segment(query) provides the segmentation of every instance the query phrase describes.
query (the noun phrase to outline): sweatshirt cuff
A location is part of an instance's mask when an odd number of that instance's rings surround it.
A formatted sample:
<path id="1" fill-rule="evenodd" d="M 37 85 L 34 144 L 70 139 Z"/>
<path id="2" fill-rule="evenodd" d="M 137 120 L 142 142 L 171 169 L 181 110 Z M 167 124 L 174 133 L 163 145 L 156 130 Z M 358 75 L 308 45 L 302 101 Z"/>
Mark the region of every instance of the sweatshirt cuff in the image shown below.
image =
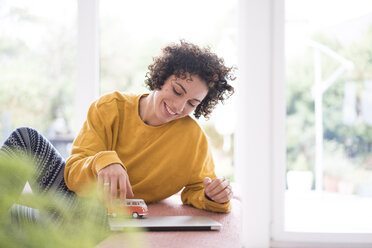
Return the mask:
<path id="1" fill-rule="evenodd" d="M 120 164 L 126 171 L 126 168 L 120 159 L 115 151 L 101 151 L 95 155 L 95 158 L 93 164 L 94 172 L 97 174 L 102 169 L 108 166 L 109 165 L 116 163 Z"/>
<path id="2" fill-rule="evenodd" d="M 231 205 L 230 201 L 223 203 L 218 203 L 211 200 L 207 199 L 205 195 L 204 196 L 204 202 L 206 209 L 213 210 L 211 211 L 217 212 L 226 213 L 231 211 Z"/>

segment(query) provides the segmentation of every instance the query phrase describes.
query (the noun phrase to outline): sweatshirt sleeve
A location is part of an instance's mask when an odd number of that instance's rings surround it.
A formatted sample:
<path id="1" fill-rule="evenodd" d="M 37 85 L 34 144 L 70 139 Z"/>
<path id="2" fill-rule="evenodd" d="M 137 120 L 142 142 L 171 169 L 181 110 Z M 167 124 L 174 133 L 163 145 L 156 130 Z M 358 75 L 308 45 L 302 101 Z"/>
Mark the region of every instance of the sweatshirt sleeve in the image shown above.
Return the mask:
<path id="1" fill-rule="evenodd" d="M 118 112 L 119 111 L 115 100 L 107 102 L 100 99 L 92 104 L 89 109 L 87 117 L 80 132 L 73 143 L 71 154 L 66 162 L 64 176 L 67 187 L 81 196 L 88 194 L 89 187 L 97 182 L 97 175 L 100 170 L 109 165 L 114 163 L 118 163 L 125 167 L 115 151 L 119 123 Z"/>
<path id="2" fill-rule="evenodd" d="M 204 177 L 209 177 L 212 179 L 216 177 L 214 170 L 214 164 L 211 152 L 208 146 L 207 140 L 204 134 L 202 134 L 201 142 L 200 142 L 197 150 L 197 154 L 193 163 L 193 168 L 191 176 L 188 183 L 183 190 L 181 194 L 181 197 L 183 204 L 191 205 L 197 208 L 206 210 L 214 212 L 221 212 L 223 213 L 231 211 L 231 206 L 230 201 L 222 204 L 215 202 L 210 200 L 205 197 L 203 181 Z"/>

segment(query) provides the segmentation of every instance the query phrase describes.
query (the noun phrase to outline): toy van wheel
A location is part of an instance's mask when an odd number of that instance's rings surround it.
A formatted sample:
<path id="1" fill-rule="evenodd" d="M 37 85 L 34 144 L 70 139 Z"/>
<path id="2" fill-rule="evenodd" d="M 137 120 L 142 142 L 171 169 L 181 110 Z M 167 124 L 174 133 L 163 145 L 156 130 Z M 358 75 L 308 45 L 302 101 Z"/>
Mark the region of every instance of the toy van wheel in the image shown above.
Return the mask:
<path id="1" fill-rule="evenodd" d="M 139 216 L 140 215 L 136 212 L 133 212 L 132 215 L 133 218 L 138 218 Z"/>

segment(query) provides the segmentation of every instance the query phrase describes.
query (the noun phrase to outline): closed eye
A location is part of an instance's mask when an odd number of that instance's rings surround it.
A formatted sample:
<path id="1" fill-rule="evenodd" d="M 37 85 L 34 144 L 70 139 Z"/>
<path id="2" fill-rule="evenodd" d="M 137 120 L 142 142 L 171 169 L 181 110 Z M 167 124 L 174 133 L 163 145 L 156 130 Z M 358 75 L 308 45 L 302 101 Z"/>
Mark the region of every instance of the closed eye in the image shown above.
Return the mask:
<path id="1" fill-rule="evenodd" d="M 195 107 L 195 105 L 190 102 L 187 103 L 192 107 Z"/>
<path id="2" fill-rule="evenodd" d="M 172 88 L 174 93 L 175 94 L 178 96 L 182 95 L 182 93 L 178 92 L 174 87 Z M 192 107 L 194 108 L 195 106 L 192 102 L 188 101 L 188 104 Z"/>
<path id="3" fill-rule="evenodd" d="M 174 89 L 176 88 L 173 88 L 173 92 L 177 95 L 180 96 L 182 94 L 178 92 Z"/>

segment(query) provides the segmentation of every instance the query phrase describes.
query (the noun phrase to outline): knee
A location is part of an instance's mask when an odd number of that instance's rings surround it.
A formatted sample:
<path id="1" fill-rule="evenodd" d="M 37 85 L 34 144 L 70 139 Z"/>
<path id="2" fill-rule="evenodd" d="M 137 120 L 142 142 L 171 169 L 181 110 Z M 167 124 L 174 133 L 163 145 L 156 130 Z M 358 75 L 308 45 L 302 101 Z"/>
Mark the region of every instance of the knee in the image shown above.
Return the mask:
<path id="1" fill-rule="evenodd" d="M 15 129 L 12 133 L 13 134 L 21 134 L 22 136 L 32 134 L 30 133 L 34 133 L 38 134 L 38 131 L 30 127 L 19 127 Z"/>
<path id="2" fill-rule="evenodd" d="M 36 139 L 34 138 L 39 136 L 39 132 L 36 130 L 32 128 L 28 127 L 19 127 L 14 130 L 10 135 L 5 142 L 8 146 L 12 145 L 13 146 L 15 145 L 23 147 L 26 146 L 32 146 L 34 142 L 32 142 Z"/>

